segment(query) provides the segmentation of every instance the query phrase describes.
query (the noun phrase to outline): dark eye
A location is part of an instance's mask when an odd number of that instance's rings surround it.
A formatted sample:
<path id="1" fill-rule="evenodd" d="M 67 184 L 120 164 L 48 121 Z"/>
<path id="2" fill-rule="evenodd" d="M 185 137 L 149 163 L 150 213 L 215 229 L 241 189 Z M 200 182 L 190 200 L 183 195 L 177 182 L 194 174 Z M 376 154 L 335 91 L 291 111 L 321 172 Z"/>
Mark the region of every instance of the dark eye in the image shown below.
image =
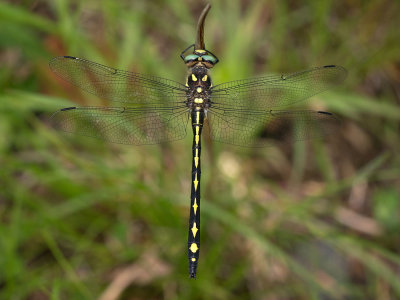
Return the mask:
<path id="1" fill-rule="evenodd" d="M 217 60 L 214 56 L 208 55 L 204 55 L 203 54 L 202 59 L 213 64 L 215 64 Z"/>
<path id="2" fill-rule="evenodd" d="M 199 57 L 198 55 L 190 54 L 191 55 L 187 55 L 184 60 L 186 63 L 189 62 L 193 61 L 198 59 Z"/>

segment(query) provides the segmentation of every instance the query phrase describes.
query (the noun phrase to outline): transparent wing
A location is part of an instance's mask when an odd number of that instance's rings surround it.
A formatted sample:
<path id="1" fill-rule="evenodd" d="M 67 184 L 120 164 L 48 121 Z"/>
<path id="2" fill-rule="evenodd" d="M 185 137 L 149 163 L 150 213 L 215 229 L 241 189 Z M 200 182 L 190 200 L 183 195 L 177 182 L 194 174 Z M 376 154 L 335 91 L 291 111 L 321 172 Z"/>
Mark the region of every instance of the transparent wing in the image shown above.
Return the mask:
<path id="1" fill-rule="evenodd" d="M 83 59 L 69 56 L 54 57 L 49 63 L 51 70 L 60 77 L 78 87 L 88 92 L 109 100 L 114 101 L 122 102 L 126 105 L 133 104 L 153 105 L 153 104 L 169 106 L 183 103 L 186 99 L 186 87 L 178 82 L 162 78 L 119 70 Z"/>
<path id="2" fill-rule="evenodd" d="M 115 143 L 140 145 L 149 144 L 155 144 L 185 138 L 188 116 L 186 107 L 172 107 L 168 108 L 160 107 L 132 108 L 114 107 L 71 107 L 62 109 L 53 114 L 51 121 L 56 128 L 63 131 L 96 138 Z"/>
<path id="3" fill-rule="evenodd" d="M 269 110 L 275 108 L 285 107 L 306 99 L 314 95 L 341 83 L 347 75 L 347 70 L 340 66 L 329 65 L 286 75 L 272 75 L 264 77 L 234 81 L 217 85 L 212 88 L 212 107 L 219 109 L 231 108 L 236 109 Z"/>
<path id="4" fill-rule="evenodd" d="M 264 147 L 270 145 L 270 140 L 276 140 L 283 141 L 288 138 L 293 141 L 297 141 L 320 138 L 334 132 L 340 124 L 339 120 L 335 115 L 326 112 L 310 111 L 303 110 L 299 111 L 285 111 L 273 110 L 262 112 L 258 112 L 247 110 L 236 110 L 226 111 L 210 110 L 207 114 L 210 130 L 210 135 L 213 140 L 229 144 L 247 147 Z M 262 136 L 263 140 L 255 139 L 255 136 Z"/>

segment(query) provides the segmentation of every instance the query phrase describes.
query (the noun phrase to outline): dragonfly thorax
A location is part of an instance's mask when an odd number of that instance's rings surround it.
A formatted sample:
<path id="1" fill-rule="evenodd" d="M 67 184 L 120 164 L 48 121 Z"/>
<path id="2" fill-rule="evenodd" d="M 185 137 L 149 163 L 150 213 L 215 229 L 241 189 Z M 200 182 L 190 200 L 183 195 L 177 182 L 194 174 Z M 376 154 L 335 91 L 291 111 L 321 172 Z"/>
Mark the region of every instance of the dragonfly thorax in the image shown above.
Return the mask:
<path id="1" fill-rule="evenodd" d="M 206 109 L 210 107 L 210 97 L 212 84 L 211 79 L 209 75 L 207 67 L 201 65 L 197 65 L 194 67 L 189 69 L 186 85 L 188 89 L 187 90 L 187 104 L 190 109 L 199 108 Z"/>

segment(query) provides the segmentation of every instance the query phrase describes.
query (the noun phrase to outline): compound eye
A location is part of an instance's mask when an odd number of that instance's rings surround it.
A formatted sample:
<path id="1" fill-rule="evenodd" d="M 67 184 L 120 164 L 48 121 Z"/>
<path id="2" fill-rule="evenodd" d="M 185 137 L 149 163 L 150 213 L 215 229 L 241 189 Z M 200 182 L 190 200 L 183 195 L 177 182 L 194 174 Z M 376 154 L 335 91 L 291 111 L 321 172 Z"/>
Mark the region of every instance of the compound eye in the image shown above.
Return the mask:
<path id="1" fill-rule="evenodd" d="M 214 56 L 208 55 L 203 55 L 202 58 L 203 60 L 211 63 L 214 64 L 218 61 L 217 60 Z"/>
<path id="2" fill-rule="evenodd" d="M 186 63 L 194 61 L 198 59 L 199 57 L 198 55 L 190 54 L 191 55 L 187 55 L 184 60 L 185 62 Z"/>

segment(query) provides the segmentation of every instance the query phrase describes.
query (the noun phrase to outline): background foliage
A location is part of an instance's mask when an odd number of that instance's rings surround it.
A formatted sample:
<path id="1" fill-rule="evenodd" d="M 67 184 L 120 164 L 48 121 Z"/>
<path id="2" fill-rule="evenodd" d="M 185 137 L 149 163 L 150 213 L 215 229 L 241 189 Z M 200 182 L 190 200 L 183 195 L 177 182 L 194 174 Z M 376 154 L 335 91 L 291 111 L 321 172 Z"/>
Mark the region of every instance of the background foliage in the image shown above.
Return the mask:
<path id="1" fill-rule="evenodd" d="M 194 41 L 195 23 L 205 3 L 191 0 L 145 1 L 8 0 L 0 3 L 0 299 L 329 299 L 400 299 L 400 211 L 399 206 L 400 184 L 400 107 L 400 5 L 398 1 L 371 0 L 367 1 L 213 1 L 205 32 L 206 46 L 222 60 L 213 71 L 214 83 L 249 77 L 269 72 L 291 72 L 328 64 L 344 65 L 349 71 L 348 79 L 339 89 L 315 96 L 308 107 L 335 112 L 343 117 L 343 127 L 325 142 L 297 143 L 285 148 L 279 146 L 263 149 L 241 149 L 205 140 L 203 153 L 202 210 L 202 249 L 197 281 L 188 280 L 186 250 L 191 158 L 191 137 L 168 145 L 135 147 L 104 143 L 88 138 L 60 134 L 51 128 L 48 119 L 52 112 L 64 106 L 91 104 L 94 98 L 58 79 L 49 70 L 47 63 L 52 56 L 69 55 L 87 58 L 107 65 L 183 81 L 186 70 L 177 54 Z"/>

